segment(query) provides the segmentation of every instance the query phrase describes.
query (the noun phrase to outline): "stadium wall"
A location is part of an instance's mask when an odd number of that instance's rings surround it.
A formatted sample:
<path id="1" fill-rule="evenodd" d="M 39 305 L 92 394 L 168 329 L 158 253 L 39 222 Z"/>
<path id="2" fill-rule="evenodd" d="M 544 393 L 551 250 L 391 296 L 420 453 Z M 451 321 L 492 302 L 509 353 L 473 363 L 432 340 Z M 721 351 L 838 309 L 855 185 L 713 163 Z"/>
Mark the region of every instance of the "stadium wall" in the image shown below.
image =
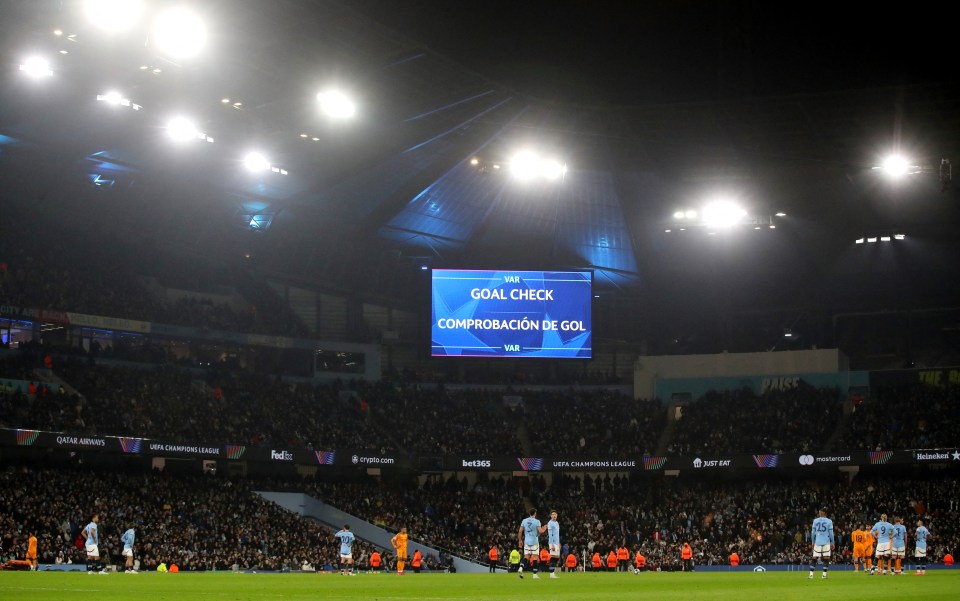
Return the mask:
<path id="1" fill-rule="evenodd" d="M 650 399 L 656 397 L 657 380 L 687 378 L 718 378 L 744 376 L 780 376 L 804 374 L 834 374 L 849 369 L 849 360 L 837 349 L 816 349 L 810 350 L 752 353 L 727 353 L 695 355 L 639 356 L 634 366 L 634 398 Z"/>

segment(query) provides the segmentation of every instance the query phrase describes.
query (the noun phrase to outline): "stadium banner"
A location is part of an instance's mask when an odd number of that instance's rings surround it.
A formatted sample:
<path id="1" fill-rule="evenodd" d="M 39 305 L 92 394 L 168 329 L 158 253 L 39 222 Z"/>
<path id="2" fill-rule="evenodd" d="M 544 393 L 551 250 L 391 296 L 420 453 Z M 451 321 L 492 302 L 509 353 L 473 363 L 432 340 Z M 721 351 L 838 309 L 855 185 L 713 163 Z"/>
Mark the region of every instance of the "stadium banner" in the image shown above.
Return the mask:
<path id="1" fill-rule="evenodd" d="M 791 469 L 802 470 L 819 467 L 948 464 L 960 466 L 960 447 L 933 449 L 847 451 L 827 453 L 705 454 L 694 456 L 661 456 L 645 455 L 637 457 L 571 456 L 533 456 L 529 457 L 468 455 L 456 456 L 417 456 L 371 450 L 286 448 L 246 445 L 191 444 L 144 438 L 72 434 L 26 429 L 0 429 L 0 446 L 112 453 L 146 456 L 279 463 L 334 467 L 381 467 L 430 471 L 463 471 L 532 472 L 649 471 L 680 470 L 705 473 L 730 470 L 749 471 L 775 469 Z"/>
<path id="2" fill-rule="evenodd" d="M 46 309 L 22 307 L 7 305 L 0 305 L 0 317 L 26 321 L 39 321 L 45 323 L 53 323 L 61 325 L 69 325 L 70 321 L 69 314 L 65 312 Z"/>
<path id="3" fill-rule="evenodd" d="M 948 368 L 931 368 L 900 370 L 886 370 L 870 372 L 870 387 L 883 386 L 910 385 L 918 383 L 936 387 L 943 387 L 960 385 L 960 367 L 952 367 Z"/>
<path id="4" fill-rule="evenodd" d="M 432 273 L 431 356 L 485 357 L 592 358 L 592 293 L 593 275 L 591 271 L 551 272 L 547 271 L 455 270 L 434 269 Z"/>
<path id="5" fill-rule="evenodd" d="M 688 395 L 692 399 L 702 399 L 709 391 L 728 391 L 748 389 L 758 396 L 777 391 L 788 391 L 806 386 L 814 388 L 837 388 L 839 395 L 846 395 L 850 390 L 864 388 L 871 382 L 871 375 L 865 371 L 846 371 L 834 373 L 817 373 L 778 375 L 687 378 L 660 378 L 655 381 L 655 395 L 662 399 L 672 399 L 676 395 Z"/>

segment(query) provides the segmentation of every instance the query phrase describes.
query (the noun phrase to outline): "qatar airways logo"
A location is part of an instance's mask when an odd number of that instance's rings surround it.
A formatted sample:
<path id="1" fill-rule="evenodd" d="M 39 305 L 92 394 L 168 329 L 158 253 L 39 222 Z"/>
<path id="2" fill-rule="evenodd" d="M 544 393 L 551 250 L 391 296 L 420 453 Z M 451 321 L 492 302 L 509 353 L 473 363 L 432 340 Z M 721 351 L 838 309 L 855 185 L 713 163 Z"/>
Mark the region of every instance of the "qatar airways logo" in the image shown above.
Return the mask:
<path id="1" fill-rule="evenodd" d="M 271 450 L 271 460 L 293 461 L 294 459 L 293 454 L 285 450 L 281 450 L 279 451 L 275 450 Z"/>

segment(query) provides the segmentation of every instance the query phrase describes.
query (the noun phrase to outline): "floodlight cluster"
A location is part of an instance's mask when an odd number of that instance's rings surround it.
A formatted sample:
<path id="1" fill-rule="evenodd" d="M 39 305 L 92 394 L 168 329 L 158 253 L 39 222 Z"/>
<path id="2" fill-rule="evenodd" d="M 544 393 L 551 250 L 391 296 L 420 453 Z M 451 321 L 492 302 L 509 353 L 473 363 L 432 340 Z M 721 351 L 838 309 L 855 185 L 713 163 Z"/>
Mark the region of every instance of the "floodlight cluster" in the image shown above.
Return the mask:
<path id="1" fill-rule="evenodd" d="M 190 4 L 157 6 L 141 0 L 83 0 L 75 5 L 79 7 L 79 16 L 89 22 L 102 35 L 111 35 L 118 39 L 140 28 L 145 40 L 144 46 L 150 56 L 139 67 L 140 71 L 160 76 L 171 63 L 171 59 L 186 61 L 197 57 L 205 48 L 209 37 L 207 27 L 201 14 L 193 9 Z M 315 96 L 321 113 L 331 119 L 345 120 L 357 115 L 357 105 L 352 98 L 340 90 L 328 88 Z M 184 114 L 169 119 L 162 127 L 170 138 L 181 143 L 199 141 L 214 144 L 214 136 L 197 127 L 193 119 Z M 262 153 L 250 152 L 241 160 L 249 171 L 259 173 L 269 172 L 280 175 L 289 175 L 287 169 L 275 165 Z M 27 76 L 37 79 L 53 76 L 56 68 L 43 56 L 32 56 L 23 61 L 19 69 Z M 144 105 L 133 101 L 118 90 L 108 90 L 96 95 L 97 102 L 113 107 L 123 107 L 139 112 L 144 110 Z M 64 28 L 58 27 L 52 30 L 53 36 L 68 42 L 78 43 L 78 33 L 65 33 Z M 221 104 L 239 111 L 244 108 L 243 102 L 223 96 Z M 316 135 L 301 133 L 299 137 L 319 142 L 321 138 Z M 68 50 L 60 48 L 59 53 L 63 55 L 69 54 Z"/>
<path id="2" fill-rule="evenodd" d="M 104 94 L 97 95 L 96 99 L 99 102 L 103 102 L 109 105 L 129 108 L 135 111 L 140 111 L 143 107 L 140 105 L 133 102 L 116 91 L 109 91 Z"/>
<path id="3" fill-rule="evenodd" d="M 773 214 L 752 215 L 738 203 L 730 200 L 720 199 L 705 204 L 698 209 L 694 208 L 679 208 L 673 212 L 671 226 L 664 229 L 664 233 L 682 232 L 688 229 L 706 229 L 708 235 L 715 236 L 718 232 L 737 228 L 743 226 L 753 226 L 753 230 L 772 229 L 777 229 L 777 219 L 784 219 L 787 215 L 784 211 L 779 211 Z"/>
<path id="4" fill-rule="evenodd" d="M 918 174 L 922 172 L 921 166 L 914 163 L 902 155 L 894 154 L 885 158 L 879 165 L 872 168 L 880 171 L 889 177 L 894 178 L 899 178 L 908 175 Z"/>
<path id="5" fill-rule="evenodd" d="M 544 158 L 534 151 L 523 150 L 516 153 L 510 161 L 510 171 L 517 178 L 523 180 L 539 179 L 556 180 L 563 178 L 567 170 L 567 166 L 555 158 Z"/>
<path id="6" fill-rule="evenodd" d="M 895 234 L 878 234 L 870 236 L 864 236 L 856 239 L 854 243 L 858 244 L 884 242 L 901 241 L 906 239 L 906 235 L 901 233 Z"/>

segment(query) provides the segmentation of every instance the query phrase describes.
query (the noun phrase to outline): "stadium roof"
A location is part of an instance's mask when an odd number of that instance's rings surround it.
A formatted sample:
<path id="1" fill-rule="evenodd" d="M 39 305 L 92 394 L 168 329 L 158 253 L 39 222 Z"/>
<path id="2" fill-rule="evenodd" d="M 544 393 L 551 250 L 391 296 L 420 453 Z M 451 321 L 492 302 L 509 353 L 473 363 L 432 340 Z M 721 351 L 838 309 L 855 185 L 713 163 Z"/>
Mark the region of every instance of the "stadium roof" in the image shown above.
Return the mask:
<path id="1" fill-rule="evenodd" d="M 879 14 L 833 15 L 825 2 L 793 7 L 750 2 L 653 2 L 647 3 L 378 1 L 214 0 L 194 5 L 209 25 L 206 47 L 196 58 L 172 60 L 159 52 L 145 22 L 127 33 L 105 33 L 83 16 L 80 2 L 4 2 L 0 18 L 3 87 L 0 91 L 0 162 L 23 195 L 40 195 L 51 173 L 69 174 L 55 183 L 62 215 L 128 229 L 157 247 L 254 263 L 266 272 L 402 304 L 423 298 L 415 272 L 423 264 L 441 267 L 594 268 L 599 294 L 649 320 L 665 314 L 735 317 L 752 311 L 864 308 L 864 296 L 883 307 L 920 302 L 903 298 L 905 288 L 935 304 L 958 298 L 958 191 L 940 179 L 941 161 L 960 162 L 960 83 L 949 61 L 950 25 L 931 10 L 913 10 L 890 19 Z M 696 207 L 720 192 L 743 204 L 749 224 L 730 232 L 677 223 L 673 212 Z M 526 147 L 558 159 L 568 167 L 561 181 L 518 182 L 507 174 L 512 154 Z M 328 121 L 318 109 L 316 94 L 335 86 L 356 99 L 357 115 L 346 121 Z M 918 174 L 896 184 L 882 179 L 875 168 L 883 154 L 897 148 L 910 156 Z M 188 114 L 212 141 L 176 146 L 164 134 L 167 118 Z M 18 68 L 31 53 L 49 57 L 53 76 L 32 80 Z M 243 168 L 243 156 L 253 149 L 263 153 L 275 169 L 252 175 Z M 904 244 L 855 245 L 855 239 L 904 233 Z M 110 106 L 96 98 L 114 90 L 140 108 Z"/>

